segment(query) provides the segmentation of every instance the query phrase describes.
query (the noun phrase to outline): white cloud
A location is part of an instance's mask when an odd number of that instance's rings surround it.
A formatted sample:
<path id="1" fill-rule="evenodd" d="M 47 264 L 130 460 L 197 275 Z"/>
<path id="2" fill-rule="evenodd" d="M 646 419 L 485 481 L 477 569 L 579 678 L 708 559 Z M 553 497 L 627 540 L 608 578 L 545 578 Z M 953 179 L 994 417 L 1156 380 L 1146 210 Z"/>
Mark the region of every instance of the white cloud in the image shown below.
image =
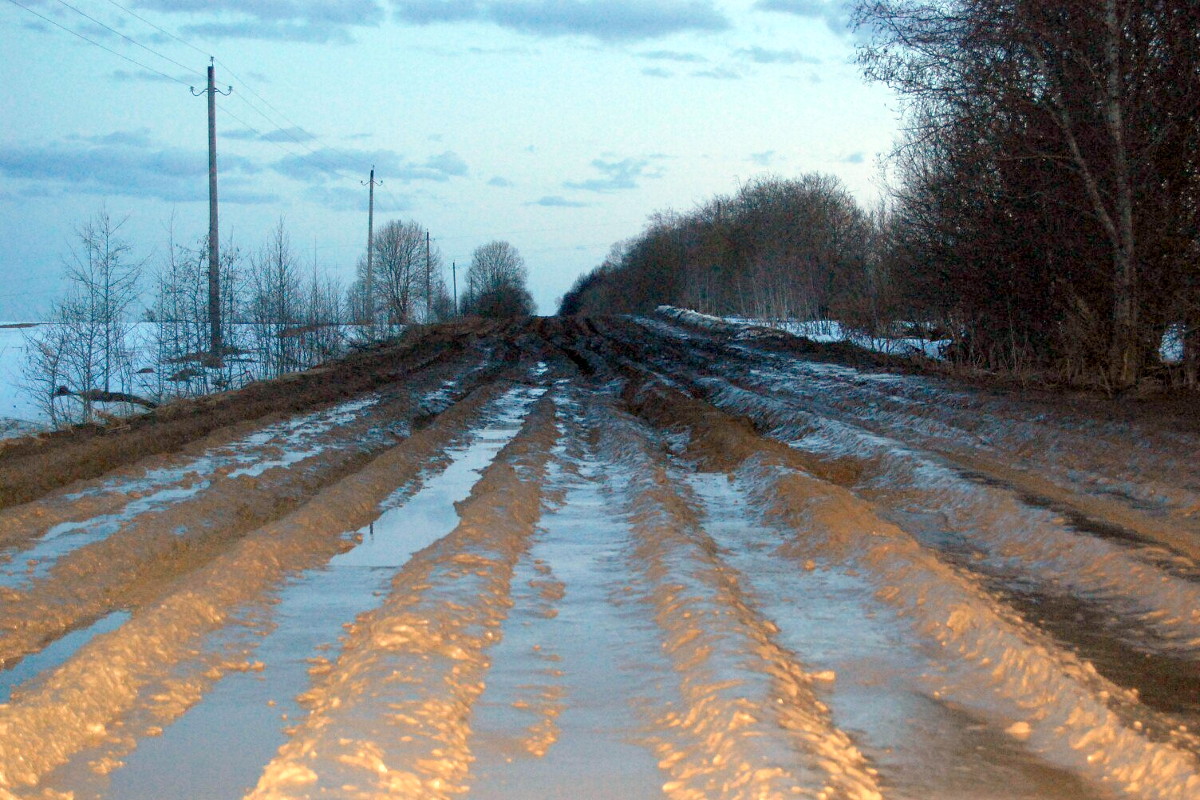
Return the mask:
<path id="1" fill-rule="evenodd" d="M 154 141 L 145 129 L 87 137 L 67 137 L 61 141 L 31 145 L 10 145 L 0 149 L 0 173 L 14 181 L 42 182 L 46 191 L 52 194 L 61 189 L 76 193 L 154 198 L 175 202 L 207 200 L 207 152 L 201 149 L 187 150 Z M 250 160 L 227 154 L 221 161 L 222 174 L 231 179 L 224 184 L 223 199 L 232 202 L 264 202 L 274 196 L 249 189 L 237 183 L 237 177 L 260 173 L 262 169 Z"/>
<path id="2" fill-rule="evenodd" d="M 281 174 L 298 181 L 323 182 L 332 179 L 352 177 L 359 174 L 366 175 L 373 164 L 378 180 L 408 183 L 419 181 L 446 182 L 453 178 L 467 175 L 470 169 L 460 156 L 450 150 L 419 161 L 404 159 L 393 151 L 381 150 L 368 151 L 349 148 L 335 148 L 327 147 L 301 155 L 290 155 L 275 162 L 272 167 Z"/>
<path id="3" fill-rule="evenodd" d="M 736 55 L 758 64 L 818 64 L 822 63 L 820 59 L 805 54 L 796 50 L 773 50 L 760 47 L 737 50 Z"/>
<path id="4" fill-rule="evenodd" d="M 587 203 L 569 200 L 559 195 L 545 196 L 528 204 L 538 206 L 546 207 L 569 208 L 577 208 L 588 207 Z"/>
<path id="5" fill-rule="evenodd" d="M 575 182 L 563 183 L 566 188 L 603 193 L 632 189 L 637 188 L 641 179 L 661 177 L 661 171 L 650 170 L 651 158 L 626 158 L 618 161 L 601 159 L 594 159 L 590 164 L 601 173 L 602 177 Z"/>
<path id="6" fill-rule="evenodd" d="M 714 6 L 712 0 L 393 0 L 397 20 L 414 24 L 470 21 L 487 22 L 532 35 L 545 36 L 582 35 L 609 42 L 649 40 L 683 32 L 728 30 L 732 25 L 727 17 Z"/>
<path id="7" fill-rule="evenodd" d="M 387 17 L 380 0 L 265 0 L 136 0 L 134 7 L 189 17 L 193 21 L 179 28 L 180 35 L 214 40 L 231 38 L 318 43 L 348 43 L 353 41 L 352 30 L 359 27 L 378 27 Z"/>

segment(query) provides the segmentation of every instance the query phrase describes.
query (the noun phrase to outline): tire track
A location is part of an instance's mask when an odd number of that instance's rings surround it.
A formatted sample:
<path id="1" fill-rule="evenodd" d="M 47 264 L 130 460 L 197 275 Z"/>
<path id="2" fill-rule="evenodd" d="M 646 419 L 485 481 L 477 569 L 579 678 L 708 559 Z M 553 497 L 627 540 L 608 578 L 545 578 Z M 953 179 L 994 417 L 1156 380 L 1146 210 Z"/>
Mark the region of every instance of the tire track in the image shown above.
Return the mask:
<path id="1" fill-rule="evenodd" d="M 204 567 L 189 574 L 163 601 L 142 610 L 114 632 L 97 637 L 59 668 L 17 691 L 12 703 L 0 707 L 0 789 L 35 786 L 43 776 L 81 750 L 104 742 L 111 726 L 138 704 L 175 707 L 180 714 L 230 666 L 219 662 L 188 674 L 182 683 L 170 684 L 170 675 L 179 664 L 197 659 L 204 636 L 230 623 L 235 610 L 258 601 L 289 574 L 318 566 L 347 547 L 341 533 L 364 525 L 377 515 L 376 506 L 400 483 L 413 479 L 425 463 L 438 456 L 475 418 L 484 404 L 494 398 L 500 389 L 495 385 L 482 389 L 358 471 L 321 491 L 310 502 L 247 536 Z M 155 697 L 151 694 L 165 682 L 174 689 L 171 695 Z"/>
<path id="2" fill-rule="evenodd" d="M 459 522 L 454 504 L 465 500 L 480 474 L 518 429 L 533 401 L 530 388 L 515 386 L 486 408 L 482 427 L 471 429 L 446 455 L 446 463 L 428 463 L 419 477 L 393 491 L 381 505 L 380 517 L 351 536 L 355 546 L 334 556 L 329 563 L 291 578 L 264 616 L 262 640 L 251 642 L 246 658 L 255 662 L 255 671 L 228 674 L 182 717 L 164 728 L 161 736 L 139 740 L 132 754 L 110 753 L 105 757 L 125 762 L 106 782 L 97 780 L 94 792 L 78 774 L 58 782 L 50 777 L 45 783 L 74 793 L 76 800 L 109 796 L 130 800 L 189 800 L 194 797 L 239 797 L 250 789 L 287 737 L 285 729 L 304 717 L 296 698 L 308 689 L 311 677 L 329 671 L 345 626 L 379 605 L 394 575 L 416 553 L 449 534 Z M 181 764 L 176 772 L 164 771 L 164 764 Z"/>
<path id="3" fill-rule="evenodd" d="M 693 370 L 689 377 L 713 374 L 712 354 L 719 354 L 726 377 L 754 392 L 787 398 L 824 415 L 883 436 L 899 438 L 953 461 L 963 469 L 989 476 L 1045 503 L 1069 508 L 1081 515 L 1166 545 L 1200 563 L 1200 474 L 1190 459 L 1173 457 L 1181 442 L 1085 422 L 1063 421 L 1060 413 L 1052 424 L 1044 409 L 1031 404 L 1012 408 L 918 378 L 863 372 L 847 366 L 789 358 L 752 345 L 730 344 L 701 335 L 706 356 L 697 355 L 701 341 L 677 327 L 655 320 L 645 322 L 645 329 L 673 339 L 670 355 Z M 622 341 L 656 362 L 665 363 L 634 334 L 622 332 Z M 912 390 L 911 398 L 899 393 Z"/>
<path id="4" fill-rule="evenodd" d="M 630 480 L 619 493 L 632 525 L 635 540 L 631 567 L 641 574 L 643 599 L 651 608 L 664 636 L 664 649 L 676 667 L 683 704 L 662 714 L 657 721 L 662 730 L 650 736 L 663 768 L 672 777 L 662 788 L 667 797 L 683 800 L 714 797 L 751 798 L 796 795 L 874 800 L 882 797 L 875 772 L 846 733 L 837 727 L 814 689 L 815 677 L 776 641 L 777 626 L 760 615 L 742 591 L 738 576 L 718 557 L 716 545 L 699 524 L 696 508 L 679 491 L 680 484 L 640 426 L 609 412 L 604 422 L 606 454 Z"/>
<path id="5" fill-rule="evenodd" d="M 1092 666 L 1059 649 L 1049 638 L 994 603 L 974 584 L 875 513 L 871 507 L 845 490 L 795 470 L 788 448 L 760 437 L 731 421 L 720 412 L 677 394 L 649 388 L 638 399 L 637 410 L 662 425 L 687 427 L 693 448 L 725 471 L 737 472 L 764 512 L 796 530 L 798 536 L 788 555 L 801 563 L 812 558 L 855 563 L 876 581 L 878 595 L 911 618 L 920 634 L 938 645 L 945 655 L 944 673 L 931 677 L 935 694 L 1003 724 L 1043 758 L 1127 796 L 1184 800 L 1200 792 L 1200 772 L 1189 736 L 1176 736 L 1172 742 L 1157 741 L 1142 731 L 1144 719 L 1153 719 L 1132 694 L 1101 678 Z"/>
<path id="6" fill-rule="evenodd" d="M 449 537 L 415 556 L 397 576 L 390 594 L 376 611 L 356 624 L 330 673 L 307 694 L 308 717 L 265 770 L 250 797 L 259 800 L 312 797 L 331 792 L 347 798 L 448 798 L 464 791 L 470 762 L 469 711 L 482 691 L 488 667 L 487 649 L 495 642 L 509 604 L 511 572 L 527 545 L 540 513 L 542 480 L 556 435 L 552 401 L 545 399 L 534 409 L 525 428 L 501 453 L 460 508 L 461 524 Z"/>
<path id="7" fill-rule="evenodd" d="M 470 797 L 482 800 L 524 800 L 531 797 L 590 800 L 660 796 L 663 778 L 652 750 L 635 742 L 644 736 L 638 710 L 673 694 L 670 663 L 663 657 L 657 629 L 636 600 L 627 567 L 631 533 L 624 519 L 606 512 L 615 505 L 607 486 L 613 464 L 596 456 L 595 443 L 604 434 L 585 420 L 581 390 L 555 388 L 560 442 L 548 467 L 545 510 L 529 549 L 518 563 L 513 580 L 513 607 L 503 624 L 501 641 L 491 649 L 487 687 L 472 711 Z"/>
<path id="8" fill-rule="evenodd" d="M 0 664 L 10 664 L 73 629 L 82 627 L 118 608 L 133 608 L 160 597 L 177 578 L 213 559 L 244 535 L 298 507 L 320 489 L 355 471 L 409 433 L 418 414 L 431 412 L 406 392 L 350 418 L 345 412 L 316 415 L 321 422 L 314 431 L 306 430 L 307 416 L 246 437 L 241 445 L 223 447 L 197 458 L 208 469 L 199 488 L 135 514 L 139 501 L 132 501 L 133 511 L 91 521 L 94 525 L 63 535 L 77 547 L 58 554 L 53 551 L 71 546 L 48 540 L 44 576 L 13 587 L 0 587 Z M 424 384 L 439 382 L 433 375 L 409 388 L 418 396 L 435 391 Z M 116 499 L 119 495 L 106 492 L 100 496 Z M 290 427 L 294 446 L 287 447 Z M 444 408 L 444 399 L 432 409 Z"/>
<path id="9" fill-rule="evenodd" d="M 808 401 L 738 377 L 734 368 L 727 370 L 732 377 L 695 375 L 678 369 L 671 373 L 692 392 L 733 413 L 749 415 L 756 427 L 796 447 L 791 458 L 807 471 L 881 503 L 880 512 L 964 568 L 980 574 L 1016 606 L 1033 615 L 1061 641 L 1094 661 L 1113 681 L 1140 692 L 1147 703 L 1178 718 L 1159 724 L 1175 728 L 1193 726 L 1200 701 L 1197 655 L 1200 644 L 1200 591 L 1195 564 L 1188 558 L 1122 535 L 1117 539 L 1092 535 L 1096 525 L 1085 518 L 1068 521 L 1059 513 L 1031 504 L 1024 494 L 974 473 L 965 474 L 954 460 L 937 453 L 923 453 L 860 424 L 814 411 Z M 688 363 L 685 357 L 669 352 L 664 358 Z"/>

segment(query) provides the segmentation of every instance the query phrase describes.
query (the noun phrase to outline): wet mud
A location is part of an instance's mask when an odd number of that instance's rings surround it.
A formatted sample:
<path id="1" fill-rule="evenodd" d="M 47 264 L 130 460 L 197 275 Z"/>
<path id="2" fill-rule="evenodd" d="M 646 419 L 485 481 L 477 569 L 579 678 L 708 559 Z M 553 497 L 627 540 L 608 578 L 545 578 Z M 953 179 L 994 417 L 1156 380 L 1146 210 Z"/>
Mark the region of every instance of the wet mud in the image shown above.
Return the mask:
<path id="1" fill-rule="evenodd" d="M 1200 797 L 1200 471 L 1195 430 L 1145 416 L 1092 414 L 1085 405 L 991 393 L 936 377 L 907 374 L 743 326 L 661 318 L 455 322 L 275 383 L 163 409 L 127 424 L 7 444 L 0 460 L 0 798 L 604 798 L 608 797 L 970 800 Z"/>

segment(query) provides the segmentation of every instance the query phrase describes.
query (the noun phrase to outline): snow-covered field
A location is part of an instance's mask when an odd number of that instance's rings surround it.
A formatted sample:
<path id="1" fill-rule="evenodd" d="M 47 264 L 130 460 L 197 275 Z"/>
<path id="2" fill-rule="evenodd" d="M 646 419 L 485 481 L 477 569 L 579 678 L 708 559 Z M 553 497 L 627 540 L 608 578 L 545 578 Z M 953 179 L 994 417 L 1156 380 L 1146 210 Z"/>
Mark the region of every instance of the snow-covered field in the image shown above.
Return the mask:
<path id="1" fill-rule="evenodd" d="M 899 335 L 884 337 L 871 336 L 844 326 L 836 320 L 811 320 L 807 321 L 754 319 L 739 317 L 715 317 L 668 306 L 661 306 L 658 310 L 659 314 L 702 327 L 725 323 L 737 326 L 749 326 L 779 330 L 818 342 L 850 342 L 866 349 L 899 356 L 918 355 L 933 359 L 943 358 L 943 349 L 952 343 L 950 339 L 933 339 Z M 1168 363 L 1178 363 L 1183 357 L 1183 345 L 1180 331 L 1173 327 L 1164 334 L 1160 349 L 1161 358 Z"/>
<path id="2" fill-rule="evenodd" d="M 0 323 L 0 438 L 8 431 L 19 430 L 25 427 L 17 423 L 36 424 L 44 422 L 41 413 L 27 392 L 23 390 L 22 369 L 27 357 L 26 352 L 29 334 L 35 328 L 15 327 L 21 323 Z"/>
<path id="3" fill-rule="evenodd" d="M 406 370 L 383 354 L 377 368 L 390 380 L 326 406 L 215 431 L 179 450 L 128 463 L 0 512 L 0 798 L 491 798 L 580 798 L 938 800 L 1191 800 L 1200 794 L 1200 481 L 1195 434 L 1146 421 L 1128 424 L 964 389 L 950 382 L 807 361 L 732 322 L 694 326 L 658 320 L 538 320 L 507 327 L 465 326 L 455 344 L 409 350 Z"/>
<path id="4" fill-rule="evenodd" d="M 31 336 L 36 336 L 47 323 L 0 322 L 0 438 L 17 435 L 45 428 L 50 423 L 45 408 L 33 395 L 23 376 Z M 134 360 L 136 368 L 154 369 L 153 344 L 157 330 L 155 323 L 139 322 L 133 326 L 130 338 L 137 350 Z M 265 376 L 265 372 L 261 364 L 248 354 L 238 359 L 241 382 Z M 109 405 L 108 410 L 115 414 L 135 413 L 139 410 L 137 406 L 120 403 Z M 349 339 L 361 335 L 356 326 L 346 326 L 345 334 Z M 153 387 L 156 379 L 152 373 L 137 376 Z M 241 337 L 247 339 L 249 324 L 239 323 Z M 134 385 L 131 390 L 136 394 L 144 394 L 143 385 Z M 76 402 L 68 397 L 55 401 L 64 405 Z M 181 367 L 177 365 L 168 368 L 174 372 Z"/>

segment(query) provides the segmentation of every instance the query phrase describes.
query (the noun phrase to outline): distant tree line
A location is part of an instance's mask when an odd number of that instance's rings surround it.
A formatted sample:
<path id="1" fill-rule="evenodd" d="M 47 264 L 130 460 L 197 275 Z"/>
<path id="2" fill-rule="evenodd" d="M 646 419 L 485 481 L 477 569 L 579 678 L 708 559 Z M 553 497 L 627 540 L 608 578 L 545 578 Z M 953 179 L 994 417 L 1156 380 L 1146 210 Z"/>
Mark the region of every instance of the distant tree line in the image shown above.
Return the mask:
<path id="1" fill-rule="evenodd" d="M 858 55 L 866 76 L 895 88 L 905 103 L 905 131 L 890 161 L 890 193 L 882 211 L 863 211 L 834 178 L 812 174 L 796 180 L 761 179 L 686 214 L 656 214 L 643 234 L 615 248 L 602 265 L 580 278 L 563 299 L 562 313 L 643 312 L 662 302 L 716 314 L 802 318 L 835 317 L 856 326 L 878 328 L 899 319 L 943 331 L 954 340 L 946 355 L 956 362 L 1120 391 L 1157 372 L 1192 387 L 1200 386 L 1200 8 L 1191 0 L 858 0 L 855 19 L 866 40 Z M 1159 354 L 1165 335 L 1182 342 L 1183 367 L 1165 374 Z"/>
<path id="2" fill-rule="evenodd" d="M 246 255 L 231 241 L 221 249 L 221 308 L 225 326 L 222 354 L 214 360 L 209 348 L 208 243 L 181 244 L 171 235 L 157 269 L 133 257 L 133 247 L 120 233 L 124 223 L 102 210 L 77 230 L 77 242 L 66 264 L 66 293 L 53 306 L 48 323 L 33 333 L 23 374 L 25 386 L 39 401 L 52 424 L 90 422 L 100 413 L 98 404 L 125 401 L 151 406 L 174 397 L 198 395 L 233 388 L 252 380 L 305 369 L 342 354 L 354 343 L 393 336 L 409 325 L 448 320 L 458 315 L 505 316 L 533 313 L 524 260 L 508 242 L 494 242 L 477 249 L 467 273 L 466 290 L 457 310 L 443 278 L 443 259 L 425 229 L 413 221 L 388 221 L 373 238 L 371 293 L 368 300 L 365 258 L 360 261 L 357 278 L 347 290 L 296 255 L 282 218 L 259 249 Z"/>
<path id="3" fill-rule="evenodd" d="M 688 214 L 657 213 L 641 236 L 615 246 L 602 264 L 577 280 L 560 305 L 561 314 L 644 313 L 661 304 L 682 305 L 705 313 L 773 319 L 815 319 L 836 317 L 850 324 L 876 329 L 892 314 L 890 283 L 880 256 L 878 219 L 859 205 L 837 178 L 813 173 L 796 179 L 762 178 L 748 183 L 732 196 L 717 196 Z"/>
<path id="4" fill-rule="evenodd" d="M 1200 13 L 1194 0 L 887 0 L 857 4 L 857 22 L 873 39 L 859 53 L 867 75 L 896 89 L 906 103 L 906 132 L 895 159 L 895 206 L 888 228 L 889 266 L 913 312 L 942 322 L 957 335 L 955 357 L 992 368 L 1052 372 L 1069 381 L 1123 390 L 1159 365 L 1159 343 L 1172 327 L 1184 338 L 1184 380 L 1196 387 L 1200 355 Z"/>

